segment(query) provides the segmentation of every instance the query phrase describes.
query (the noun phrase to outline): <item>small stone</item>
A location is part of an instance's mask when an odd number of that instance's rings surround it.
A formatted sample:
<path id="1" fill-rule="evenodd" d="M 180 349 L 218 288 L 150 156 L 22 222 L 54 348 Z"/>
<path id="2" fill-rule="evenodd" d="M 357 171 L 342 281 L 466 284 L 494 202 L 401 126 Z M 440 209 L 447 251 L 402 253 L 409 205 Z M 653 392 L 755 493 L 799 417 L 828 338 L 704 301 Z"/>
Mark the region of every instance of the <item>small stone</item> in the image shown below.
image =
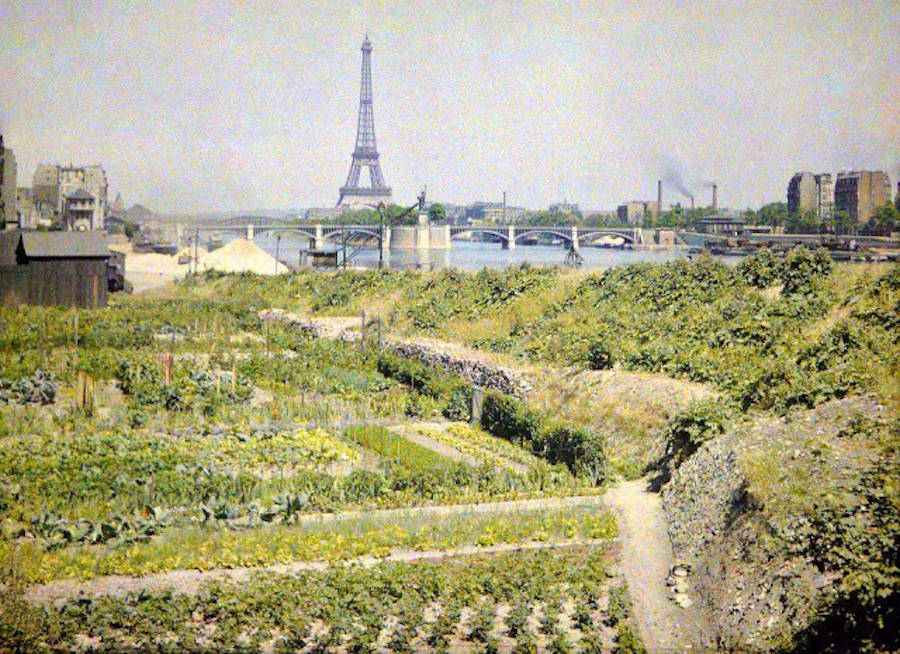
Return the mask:
<path id="1" fill-rule="evenodd" d="M 687 595 L 683 594 L 677 594 L 674 599 L 675 603 L 681 607 L 686 608 L 690 607 L 693 603 L 691 599 Z"/>

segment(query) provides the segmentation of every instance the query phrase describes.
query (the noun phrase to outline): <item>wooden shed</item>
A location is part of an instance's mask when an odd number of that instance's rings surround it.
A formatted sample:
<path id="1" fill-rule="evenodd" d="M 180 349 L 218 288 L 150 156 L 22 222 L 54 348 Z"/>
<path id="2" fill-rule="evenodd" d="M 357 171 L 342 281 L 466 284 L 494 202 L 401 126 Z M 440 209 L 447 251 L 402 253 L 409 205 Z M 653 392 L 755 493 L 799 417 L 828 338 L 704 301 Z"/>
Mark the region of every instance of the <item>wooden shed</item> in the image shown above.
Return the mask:
<path id="1" fill-rule="evenodd" d="M 111 254 L 103 235 L 95 232 L 44 232 L 12 231 L 0 233 L 0 305 L 15 306 L 22 304 L 49 305 L 83 308 L 105 307 L 107 303 L 107 262 Z"/>

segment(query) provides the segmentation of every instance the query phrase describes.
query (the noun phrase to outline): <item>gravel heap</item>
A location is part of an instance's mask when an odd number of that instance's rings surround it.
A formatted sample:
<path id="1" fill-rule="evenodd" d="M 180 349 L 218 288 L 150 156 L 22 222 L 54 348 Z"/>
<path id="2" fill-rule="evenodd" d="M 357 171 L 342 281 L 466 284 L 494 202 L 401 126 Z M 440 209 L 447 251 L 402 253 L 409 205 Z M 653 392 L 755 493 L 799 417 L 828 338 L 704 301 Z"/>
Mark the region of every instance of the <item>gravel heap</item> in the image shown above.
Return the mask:
<path id="1" fill-rule="evenodd" d="M 288 273 L 288 268 L 263 250 L 253 242 L 240 238 L 232 241 L 199 259 L 199 270 L 204 271 L 209 269 L 232 273 L 249 272 L 266 275 Z"/>

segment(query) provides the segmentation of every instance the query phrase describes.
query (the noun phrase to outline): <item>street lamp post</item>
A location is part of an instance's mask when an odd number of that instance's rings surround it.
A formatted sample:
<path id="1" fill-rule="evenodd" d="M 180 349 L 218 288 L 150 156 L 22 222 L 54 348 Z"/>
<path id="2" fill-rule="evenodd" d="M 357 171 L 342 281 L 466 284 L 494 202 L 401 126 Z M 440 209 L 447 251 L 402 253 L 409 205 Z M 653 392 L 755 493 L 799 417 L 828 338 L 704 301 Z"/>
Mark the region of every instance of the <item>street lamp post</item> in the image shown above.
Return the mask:
<path id="1" fill-rule="evenodd" d="M 378 206 L 379 222 L 379 261 L 378 268 L 382 270 L 383 266 L 384 240 L 384 214 L 385 206 L 384 202 L 380 202 Z"/>

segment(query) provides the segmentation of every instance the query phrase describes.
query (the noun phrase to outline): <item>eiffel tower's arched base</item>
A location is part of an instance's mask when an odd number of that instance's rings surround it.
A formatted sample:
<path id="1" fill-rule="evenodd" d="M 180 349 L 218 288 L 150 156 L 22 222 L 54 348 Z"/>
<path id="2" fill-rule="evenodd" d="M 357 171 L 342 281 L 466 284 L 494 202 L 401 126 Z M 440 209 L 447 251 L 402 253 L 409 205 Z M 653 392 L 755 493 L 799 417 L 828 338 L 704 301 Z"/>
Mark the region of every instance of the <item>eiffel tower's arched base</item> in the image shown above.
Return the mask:
<path id="1" fill-rule="evenodd" d="M 354 209 L 361 208 L 368 208 L 375 209 L 382 201 L 386 205 L 392 204 L 393 199 L 391 190 L 367 189 L 347 189 L 345 192 L 342 188 L 340 198 L 337 204 L 338 207 L 346 207 Z"/>

